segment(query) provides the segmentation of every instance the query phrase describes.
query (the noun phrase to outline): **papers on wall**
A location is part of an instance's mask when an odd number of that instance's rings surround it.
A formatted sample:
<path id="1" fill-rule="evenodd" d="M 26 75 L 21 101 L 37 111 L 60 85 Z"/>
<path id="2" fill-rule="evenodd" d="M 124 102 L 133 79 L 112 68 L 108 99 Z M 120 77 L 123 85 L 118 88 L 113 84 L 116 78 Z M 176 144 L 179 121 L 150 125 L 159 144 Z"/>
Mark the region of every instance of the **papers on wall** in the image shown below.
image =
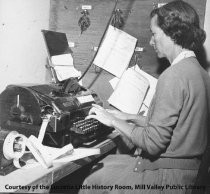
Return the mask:
<path id="1" fill-rule="evenodd" d="M 81 76 L 81 72 L 76 69 L 75 68 L 73 64 L 73 59 L 71 54 L 69 52 L 68 54 L 56 55 L 51 57 L 52 64 L 56 73 L 58 80 L 61 81 L 65 80 L 72 77 L 79 77 Z"/>
<path id="2" fill-rule="evenodd" d="M 117 29 L 110 25 L 108 28 L 107 32 L 103 41 L 95 58 L 93 63 L 97 66 L 100 67 L 114 75 L 120 78 L 125 70 L 126 70 L 128 66 L 134 51 L 136 45 L 137 39 L 134 37 L 121 30 Z"/>
<path id="3" fill-rule="evenodd" d="M 157 79 L 147 73 L 143 71 L 137 66 L 135 66 L 135 71 L 134 68 L 130 68 L 125 71 L 120 79 L 115 77 L 110 82 L 114 89 L 114 91 L 108 100 L 109 103 L 118 109 L 124 112 L 132 114 L 138 114 L 138 113 L 143 111 L 145 116 L 147 115 L 148 109 L 156 89 Z M 116 85 L 117 80 L 119 80 L 117 84 Z"/>

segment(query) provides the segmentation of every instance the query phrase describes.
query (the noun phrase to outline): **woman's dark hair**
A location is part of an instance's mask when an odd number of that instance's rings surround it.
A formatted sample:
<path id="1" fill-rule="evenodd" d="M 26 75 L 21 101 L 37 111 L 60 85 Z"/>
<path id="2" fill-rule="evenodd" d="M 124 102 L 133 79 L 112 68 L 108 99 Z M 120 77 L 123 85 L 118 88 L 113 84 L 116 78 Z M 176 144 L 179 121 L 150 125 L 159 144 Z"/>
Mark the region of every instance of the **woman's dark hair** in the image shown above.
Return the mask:
<path id="1" fill-rule="evenodd" d="M 151 18 L 157 15 L 157 25 L 163 30 L 165 34 L 171 38 L 175 43 L 183 47 L 184 48 L 195 51 L 200 49 L 202 46 L 206 38 L 206 35 L 204 30 L 200 28 L 199 21 L 199 17 L 195 10 L 192 6 L 185 2 L 181 0 L 177 0 L 168 3 L 161 7 L 153 10 L 150 15 Z"/>

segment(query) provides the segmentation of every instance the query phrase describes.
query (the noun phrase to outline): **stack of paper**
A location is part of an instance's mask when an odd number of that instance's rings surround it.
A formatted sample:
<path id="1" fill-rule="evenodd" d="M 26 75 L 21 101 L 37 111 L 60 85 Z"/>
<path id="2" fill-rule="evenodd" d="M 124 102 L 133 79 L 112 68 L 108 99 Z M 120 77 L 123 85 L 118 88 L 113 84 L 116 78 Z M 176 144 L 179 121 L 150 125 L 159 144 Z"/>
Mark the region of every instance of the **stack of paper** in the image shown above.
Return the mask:
<path id="1" fill-rule="evenodd" d="M 68 54 L 56 55 L 51 57 L 51 60 L 55 70 L 58 80 L 61 81 L 65 80 L 72 77 L 79 77 L 81 76 L 81 72 L 76 69 L 75 68 L 73 64 L 73 59 L 71 54 L 70 53 Z"/>

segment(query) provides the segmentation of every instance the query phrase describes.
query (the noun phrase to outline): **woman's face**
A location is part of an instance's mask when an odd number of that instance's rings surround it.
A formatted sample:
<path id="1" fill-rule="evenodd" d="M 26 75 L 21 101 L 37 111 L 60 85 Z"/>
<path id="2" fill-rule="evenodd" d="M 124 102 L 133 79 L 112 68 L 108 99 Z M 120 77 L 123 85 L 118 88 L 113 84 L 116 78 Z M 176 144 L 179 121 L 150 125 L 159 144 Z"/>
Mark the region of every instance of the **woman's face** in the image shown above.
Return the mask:
<path id="1" fill-rule="evenodd" d="M 171 44 L 172 42 L 169 36 L 166 35 L 163 31 L 157 24 L 157 15 L 155 15 L 155 16 L 151 18 L 150 27 L 152 34 L 150 42 L 150 45 L 153 46 L 154 49 L 157 54 L 158 57 L 160 58 L 164 57 L 168 58 L 169 55 L 171 50 Z"/>

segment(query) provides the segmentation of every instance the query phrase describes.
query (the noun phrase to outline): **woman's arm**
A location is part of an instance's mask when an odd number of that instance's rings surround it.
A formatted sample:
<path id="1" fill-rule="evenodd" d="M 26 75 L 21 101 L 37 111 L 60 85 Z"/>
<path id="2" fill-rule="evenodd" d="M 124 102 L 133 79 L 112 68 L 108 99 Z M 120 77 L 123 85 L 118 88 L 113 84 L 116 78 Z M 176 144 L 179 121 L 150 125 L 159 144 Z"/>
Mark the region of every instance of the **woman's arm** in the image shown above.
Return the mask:
<path id="1" fill-rule="evenodd" d="M 93 106 L 90 111 L 88 117 L 87 115 L 86 119 L 93 118 L 98 120 L 102 123 L 110 127 L 114 127 L 117 130 L 125 135 L 130 139 L 131 139 L 131 134 L 135 126 L 135 125 L 137 118 L 139 123 L 142 127 L 143 126 L 145 121 L 145 117 L 138 115 L 139 116 L 134 115 L 126 114 L 126 113 L 121 115 L 125 116 L 125 115 L 129 117 L 124 117 L 124 119 L 120 119 L 120 118 L 115 116 L 115 114 L 111 113 L 100 106 L 98 105 L 93 104 Z M 120 113 L 120 111 L 115 111 L 115 113 Z M 127 120 L 133 121 L 131 122 L 127 122 Z"/>
<path id="2" fill-rule="evenodd" d="M 106 111 L 110 113 L 117 118 L 121 119 L 122 120 L 126 120 L 124 121 L 132 119 L 137 119 L 137 115 L 135 114 L 131 114 L 116 110 L 112 109 L 106 109 Z"/>
<path id="3" fill-rule="evenodd" d="M 133 123 L 137 124 L 139 126 L 144 126 L 145 124 L 145 118 L 146 117 L 142 116 L 143 112 L 138 115 L 136 114 L 131 114 L 123 112 L 116 110 L 106 109 L 106 111 L 110 113 L 115 117 L 122 120 Z"/>

